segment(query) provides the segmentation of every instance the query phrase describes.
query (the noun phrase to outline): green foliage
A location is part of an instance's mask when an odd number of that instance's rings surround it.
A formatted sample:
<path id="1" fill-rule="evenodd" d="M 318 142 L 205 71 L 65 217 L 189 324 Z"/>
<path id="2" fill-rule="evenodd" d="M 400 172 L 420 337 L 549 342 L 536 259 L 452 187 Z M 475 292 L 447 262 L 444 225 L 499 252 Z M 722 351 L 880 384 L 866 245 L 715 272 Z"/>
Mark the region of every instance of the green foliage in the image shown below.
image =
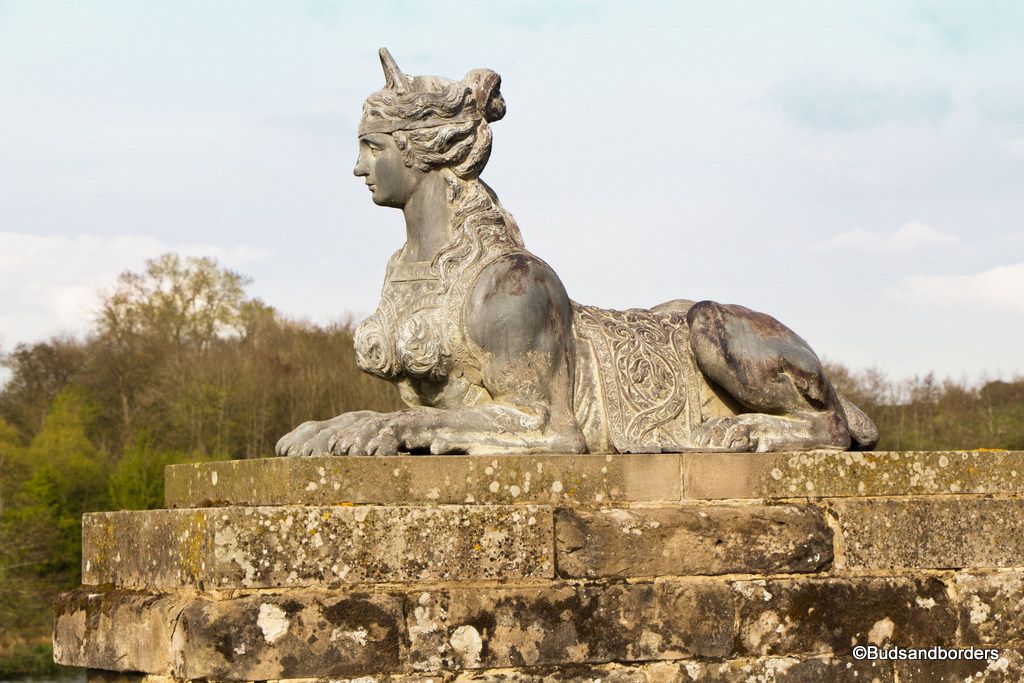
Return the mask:
<path id="1" fill-rule="evenodd" d="M 6 507 L 10 502 L 23 481 L 29 476 L 29 465 L 27 456 L 16 429 L 0 418 L 0 515 L 2 515 Z"/>
<path id="2" fill-rule="evenodd" d="M 80 515 L 83 511 L 100 509 L 107 504 L 106 484 L 109 468 L 109 457 L 94 446 L 86 431 L 92 412 L 86 399 L 79 388 L 70 385 L 57 395 L 41 429 L 32 440 L 28 448 L 28 455 L 34 472 L 26 484 L 26 493 L 34 502 L 65 514 Z"/>
<path id="3" fill-rule="evenodd" d="M 109 474 L 109 458 L 91 443 L 85 432 L 89 410 L 79 391 L 71 386 L 58 394 L 42 428 L 25 451 L 26 476 L 12 496 L 12 504 L 4 512 L 3 524 L 7 532 L 7 542 L 20 549 L 18 566 L 31 569 L 34 574 L 43 576 L 51 574 L 77 576 L 80 551 L 80 526 L 82 512 L 103 509 L 108 506 L 107 481 Z"/>
<path id="4" fill-rule="evenodd" d="M 151 438 L 141 435 L 123 454 L 109 479 L 110 500 L 114 508 L 129 510 L 154 509 L 163 507 L 164 469 L 166 465 L 193 462 L 198 462 L 209 459 L 199 455 L 169 450 L 159 450 L 153 447 Z"/>
<path id="5" fill-rule="evenodd" d="M 46 342 L 31 345 L 23 344 L 16 347 L 13 352 L 1 359 L 0 363 L 10 371 L 12 376 L 0 393 L 0 417 L 15 427 L 22 438 L 28 439 L 40 429 L 55 397 L 71 380 L 84 361 L 84 346 L 76 340 L 59 337 Z"/>
<path id="6" fill-rule="evenodd" d="M 39 642 L 28 644 L 21 644 L 10 647 L 7 651 L 0 651 L 0 681 L 20 677 L 45 677 L 53 679 L 66 677 L 80 670 L 55 664 L 53 660 L 53 653 L 51 644 L 47 642 Z"/>
<path id="7" fill-rule="evenodd" d="M 0 633 L 8 617 L 7 612 L 10 607 L 5 591 L 17 569 L 20 559 L 12 541 L 13 532 L 8 521 L 20 502 L 15 498 L 21 486 L 28 477 L 30 472 L 25 450 L 20 443 L 15 429 L 0 418 Z"/>

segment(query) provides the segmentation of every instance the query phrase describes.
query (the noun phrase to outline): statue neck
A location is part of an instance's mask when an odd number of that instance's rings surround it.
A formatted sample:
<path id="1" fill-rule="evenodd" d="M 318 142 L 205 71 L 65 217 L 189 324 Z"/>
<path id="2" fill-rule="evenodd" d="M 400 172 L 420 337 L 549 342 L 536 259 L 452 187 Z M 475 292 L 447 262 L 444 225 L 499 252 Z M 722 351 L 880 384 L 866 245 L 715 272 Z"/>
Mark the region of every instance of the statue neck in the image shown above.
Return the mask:
<path id="1" fill-rule="evenodd" d="M 447 199 L 445 182 L 439 173 L 430 173 L 423 178 L 416 191 L 403 208 L 407 233 L 404 257 L 406 261 L 431 261 L 448 241 L 448 230 L 451 208 Z"/>

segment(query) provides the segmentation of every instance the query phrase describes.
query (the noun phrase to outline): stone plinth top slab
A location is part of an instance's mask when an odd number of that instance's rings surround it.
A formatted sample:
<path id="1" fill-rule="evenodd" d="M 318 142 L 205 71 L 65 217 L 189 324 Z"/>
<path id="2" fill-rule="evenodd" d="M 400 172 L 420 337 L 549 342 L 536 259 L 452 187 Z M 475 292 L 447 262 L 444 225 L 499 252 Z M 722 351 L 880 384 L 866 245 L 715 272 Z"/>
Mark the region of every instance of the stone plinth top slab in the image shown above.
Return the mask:
<path id="1" fill-rule="evenodd" d="M 794 453 L 698 453 L 646 455 L 543 455 L 272 458 L 169 466 L 166 471 L 166 505 L 172 509 L 229 505 L 271 506 L 288 505 L 546 504 L 568 506 L 718 499 L 779 499 L 909 495 L 1018 493 L 1024 490 L 1024 451 L 875 452 L 871 453 L 819 451 Z"/>
<path id="2" fill-rule="evenodd" d="M 817 451 L 796 453 L 736 454 L 683 454 L 683 497 L 695 499 L 747 498 L 833 497 L 1019 493 L 1024 491 L 1024 451 L 922 451 L 850 452 Z"/>
<path id="3" fill-rule="evenodd" d="M 394 505 L 419 504 L 529 503 L 663 501 L 680 499 L 680 461 L 677 455 L 548 455 L 337 457 L 277 458 L 170 466 L 166 471 L 166 507 L 208 507 L 218 505 L 329 505 L 341 503 Z"/>

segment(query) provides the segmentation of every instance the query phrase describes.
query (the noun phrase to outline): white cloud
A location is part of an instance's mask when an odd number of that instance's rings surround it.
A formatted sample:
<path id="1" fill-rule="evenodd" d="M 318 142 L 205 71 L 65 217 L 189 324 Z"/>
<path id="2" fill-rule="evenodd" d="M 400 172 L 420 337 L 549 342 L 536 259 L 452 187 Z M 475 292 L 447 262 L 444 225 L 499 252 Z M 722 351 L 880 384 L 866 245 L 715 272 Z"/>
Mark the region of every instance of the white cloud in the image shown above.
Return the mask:
<path id="1" fill-rule="evenodd" d="M 994 313 L 1024 316 L 1024 262 L 1014 264 L 1002 265 L 975 274 L 939 275 L 917 275 L 906 278 L 891 292 L 896 298 L 915 305 L 922 305 L 932 308 Z"/>
<path id="2" fill-rule="evenodd" d="M 214 257 L 223 265 L 236 268 L 266 259 L 266 251 L 247 246 L 228 248 L 204 245 L 170 245 L 156 238 L 147 236 L 41 235 L 0 231 L 0 291 L 6 294 L 0 302 L 0 342 L 7 348 L 15 343 L 40 339 L 61 332 L 82 333 L 90 327 L 99 302 L 99 291 L 113 285 L 118 275 L 125 270 L 141 271 L 146 260 L 168 251 L 185 255 Z"/>
<path id="3" fill-rule="evenodd" d="M 823 250 L 844 250 L 865 252 L 880 255 L 903 254 L 926 248 L 956 247 L 962 243 L 957 234 L 942 232 L 924 223 L 910 222 L 892 233 L 882 233 L 857 229 L 841 233 L 818 244 L 817 248 Z"/>

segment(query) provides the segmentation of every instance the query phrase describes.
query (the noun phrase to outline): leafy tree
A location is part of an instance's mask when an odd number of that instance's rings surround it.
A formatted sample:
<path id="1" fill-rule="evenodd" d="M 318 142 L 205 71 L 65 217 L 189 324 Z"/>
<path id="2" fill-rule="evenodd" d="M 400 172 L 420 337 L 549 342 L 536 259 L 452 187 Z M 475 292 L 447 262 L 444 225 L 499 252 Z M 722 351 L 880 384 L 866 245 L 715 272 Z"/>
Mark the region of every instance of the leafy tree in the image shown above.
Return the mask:
<path id="1" fill-rule="evenodd" d="M 76 375 L 83 363 L 85 352 L 81 343 L 66 337 L 56 337 L 48 341 L 31 345 L 21 343 L 9 354 L 3 357 L 0 363 L 11 372 L 11 377 L 0 394 L 0 416 L 16 428 L 22 437 L 28 438 L 40 429 L 55 397 Z"/>
<path id="2" fill-rule="evenodd" d="M 9 521 L 20 502 L 15 497 L 21 485 L 29 477 L 29 469 L 26 454 L 15 429 L 0 419 L 0 633 L 4 623 L 10 620 L 9 613 L 13 605 L 8 598 L 11 576 L 16 574 L 20 560 L 19 545 Z"/>
<path id="3" fill-rule="evenodd" d="M 178 451 L 156 449 L 148 436 L 140 436 L 124 453 L 110 476 L 109 483 L 110 501 L 115 508 L 130 510 L 155 509 L 163 507 L 164 495 L 164 473 L 166 465 L 202 461 L 202 456 Z"/>
<path id="4" fill-rule="evenodd" d="M 128 446 L 136 431 L 146 429 L 139 421 L 148 422 L 166 415 L 168 406 L 183 405 L 196 397 L 169 397 L 165 384 L 194 384 L 194 361 L 209 352 L 221 339 L 240 335 L 243 330 L 243 311 L 248 303 L 243 291 L 248 279 L 230 270 L 220 268 L 214 259 L 165 254 L 147 262 L 143 273 L 126 272 L 120 276 L 117 286 L 104 299 L 98 323 L 98 350 L 102 360 L 100 367 L 115 390 L 120 411 L 122 444 Z"/>
<path id="5" fill-rule="evenodd" d="M 2 515 L 20 485 L 28 475 L 28 464 L 24 449 L 17 431 L 0 417 L 0 515 Z"/>
<path id="6" fill-rule="evenodd" d="M 49 544 L 39 561 L 39 570 L 43 572 L 71 569 L 76 573 L 81 544 L 80 533 L 81 516 L 85 511 L 102 510 L 108 507 L 107 483 L 110 465 L 108 456 L 95 447 L 85 434 L 90 412 L 89 406 L 78 389 L 71 387 L 58 394 L 42 428 L 28 446 L 28 459 L 32 472 L 21 488 L 23 523 L 42 528 L 36 541 Z"/>
<path id="7" fill-rule="evenodd" d="M 187 346 L 206 348 L 222 335 L 239 333 L 243 326 L 242 310 L 247 302 L 243 290 L 249 279 L 230 270 L 219 268 L 215 260 L 207 257 L 183 257 L 168 253 L 148 261 L 144 273 L 125 272 L 121 275 L 114 291 L 108 295 L 103 304 L 100 320 L 101 333 L 124 339 L 133 336 L 149 336 L 179 349 Z"/>

